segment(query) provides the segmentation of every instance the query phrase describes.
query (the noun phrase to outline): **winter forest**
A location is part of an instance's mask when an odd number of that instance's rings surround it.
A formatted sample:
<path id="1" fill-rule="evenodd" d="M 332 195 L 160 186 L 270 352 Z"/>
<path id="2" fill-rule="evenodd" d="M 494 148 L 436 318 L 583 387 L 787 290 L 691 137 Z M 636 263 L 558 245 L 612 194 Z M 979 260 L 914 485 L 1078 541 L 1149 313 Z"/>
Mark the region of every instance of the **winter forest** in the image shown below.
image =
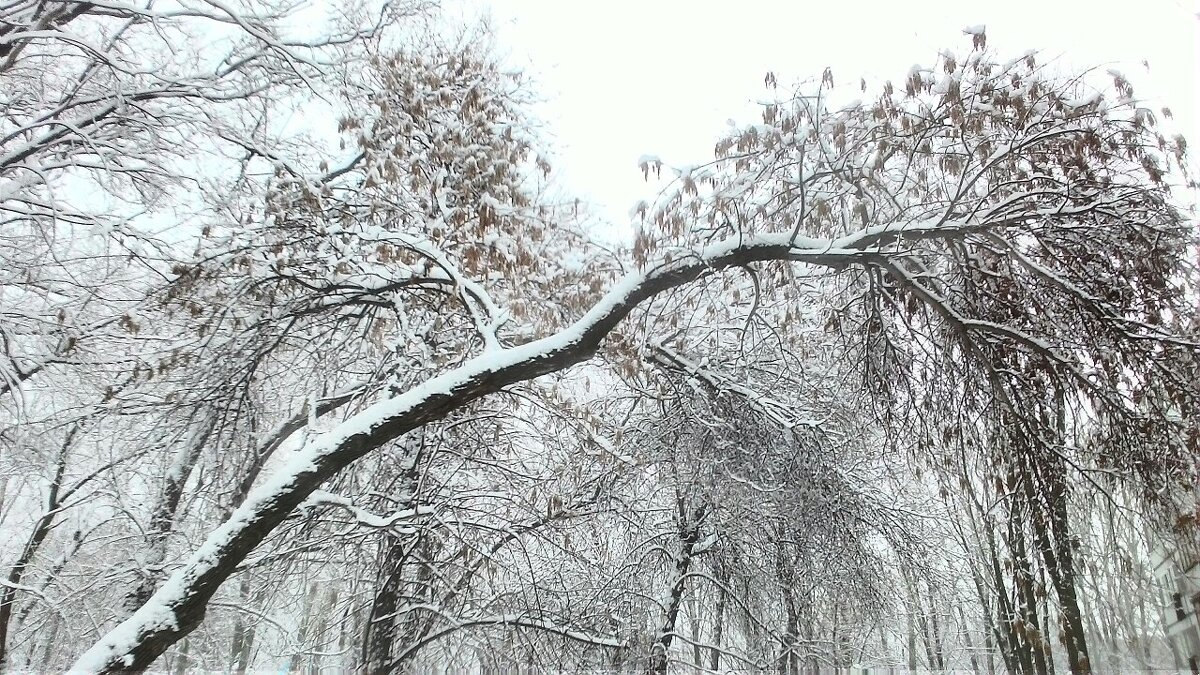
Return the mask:
<path id="1" fill-rule="evenodd" d="M 647 194 L 623 223 L 607 223 L 555 178 L 554 143 L 533 111 L 538 84 L 506 63 L 487 25 L 458 24 L 425 0 L 298 5 L 278 0 L 0 0 L 0 672 L 526 673 L 917 672 L 1012 673 L 1177 672 L 1166 628 L 1171 593 L 1155 570 L 1163 559 L 1200 560 L 1200 247 L 1186 144 L 1167 109 L 1147 106 L 1126 76 L 1104 67 L 1072 69 L 972 28 L 947 36 L 936 59 L 875 83 L 826 69 L 797 80 L 765 72 L 756 116 L 711 139 L 711 160 L 690 168 L 643 157 Z"/>

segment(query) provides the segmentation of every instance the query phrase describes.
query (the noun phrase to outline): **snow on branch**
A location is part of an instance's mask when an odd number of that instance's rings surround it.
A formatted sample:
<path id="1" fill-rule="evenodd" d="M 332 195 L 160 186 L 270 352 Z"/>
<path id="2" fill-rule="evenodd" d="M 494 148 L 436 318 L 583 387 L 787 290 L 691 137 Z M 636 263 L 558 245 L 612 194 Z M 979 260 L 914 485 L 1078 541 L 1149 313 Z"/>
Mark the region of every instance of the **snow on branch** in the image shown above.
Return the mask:
<path id="1" fill-rule="evenodd" d="M 343 509 L 352 514 L 358 523 L 367 527 L 383 529 L 390 528 L 401 534 L 413 534 L 417 529 L 410 527 L 397 527 L 421 516 L 434 514 L 435 508 L 428 506 L 419 506 L 409 509 L 401 509 L 385 517 L 355 506 L 350 498 L 317 489 L 300 505 L 299 509 L 311 509 L 320 506 L 331 506 Z"/>
<path id="2" fill-rule="evenodd" d="M 109 672 L 131 667 L 145 667 L 201 622 L 208 601 L 244 558 L 324 483 L 350 463 L 402 435 L 515 383 L 559 371 L 590 358 L 615 326 L 643 301 L 721 270 L 769 260 L 802 262 L 816 265 L 845 266 L 863 258 L 862 250 L 838 248 L 833 240 L 766 234 L 757 236 L 739 236 L 712 243 L 693 256 L 665 262 L 644 272 L 628 274 L 577 321 L 554 335 L 513 347 L 485 352 L 397 396 L 376 403 L 308 443 L 250 493 L 240 507 L 231 514 L 141 608 L 107 634 L 79 658 L 71 671 L 82 673 Z"/>
<path id="3" fill-rule="evenodd" d="M 610 636 L 588 633 L 555 623 L 541 618 L 522 615 L 498 615 L 494 616 L 455 620 L 454 624 L 426 636 L 412 645 L 393 660 L 385 670 L 390 671 L 397 665 L 402 663 L 422 648 L 429 644 L 461 630 L 474 627 L 494 626 L 533 629 L 555 634 L 574 641 L 592 645 L 616 648 L 625 646 L 624 642 Z"/>
<path id="4" fill-rule="evenodd" d="M 656 340 L 650 344 L 650 358 L 657 363 L 671 369 L 681 370 L 690 376 L 699 379 L 718 391 L 727 391 L 741 397 L 753 408 L 784 429 L 789 431 L 797 427 L 817 428 L 822 421 L 803 417 L 789 405 L 746 386 L 738 384 L 729 377 L 706 367 L 678 353 Z"/>

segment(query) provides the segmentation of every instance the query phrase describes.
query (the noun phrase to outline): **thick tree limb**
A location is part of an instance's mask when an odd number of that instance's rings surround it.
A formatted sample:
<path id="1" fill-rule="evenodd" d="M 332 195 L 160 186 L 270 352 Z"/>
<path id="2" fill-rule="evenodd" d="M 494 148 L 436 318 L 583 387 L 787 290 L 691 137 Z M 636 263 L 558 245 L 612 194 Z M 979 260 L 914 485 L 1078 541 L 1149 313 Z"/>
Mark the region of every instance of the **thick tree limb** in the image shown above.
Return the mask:
<path id="1" fill-rule="evenodd" d="M 769 260 L 842 267 L 863 257 L 860 250 L 834 247 L 833 240 L 797 238 L 784 235 L 734 237 L 706 247 L 700 254 L 625 277 L 580 319 L 559 333 L 517 347 L 487 352 L 404 393 L 371 406 L 297 451 L 283 468 L 250 493 L 245 501 L 143 606 L 84 653 L 71 670 L 80 673 L 141 671 L 202 622 L 210 599 L 243 560 L 322 484 L 359 458 L 410 431 L 440 419 L 478 399 L 510 385 L 564 369 L 590 358 L 608 335 L 638 304 L 663 292 L 724 269 Z"/>

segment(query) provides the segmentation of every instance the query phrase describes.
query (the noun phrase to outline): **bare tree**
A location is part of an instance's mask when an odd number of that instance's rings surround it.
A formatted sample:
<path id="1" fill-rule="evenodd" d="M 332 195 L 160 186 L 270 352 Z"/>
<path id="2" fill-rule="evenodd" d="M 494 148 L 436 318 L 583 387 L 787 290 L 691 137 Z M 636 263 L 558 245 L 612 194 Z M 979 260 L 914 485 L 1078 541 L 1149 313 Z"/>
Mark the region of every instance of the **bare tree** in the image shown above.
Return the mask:
<path id="1" fill-rule="evenodd" d="M 489 539 L 423 521 L 420 492 L 370 495 L 382 515 L 339 492 L 362 488 L 356 466 L 389 452 L 397 480 L 428 461 L 408 433 L 437 428 L 537 379 L 590 362 L 635 389 L 648 385 L 639 366 L 647 355 L 687 374 L 692 383 L 737 397 L 753 414 L 798 434 L 800 402 L 856 378 L 849 403 L 872 415 L 844 415 L 824 423 L 851 432 L 866 417 L 889 448 L 935 457 L 956 433 L 989 449 L 1009 495 L 1007 545 L 1048 575 L 1074 673 L 1091 668 L 1064 474 L 1085 461 L 1117 471 L 1149 496 L 1169 490 L 1192 471 L 1196 398 L 1194 238 L 1165 181 L 1182 168 L 1183 140 L 1163 138 L 1122 79 L 1056 78 L 1029 56 L 1006 62 L 977 46 L 965 56 L 946 55 L 851 106 L 828 104 L 828 72 L 814 91 L 778 96 L 761 119 L 719 141 L 712 164 L 684 170 L 655 205 L 642 205 L 643 226 L 628 253 L 606 251 L 588 237 L 569 207 L 553 203 L 536 183 L 549 170 L 525 110 L 524 83 L 471 40 L 384 41 L 385 29 L 416 6 L 349 12 L 319 39 L 298 37 L 287 9 L 17 2 L 0 28 L 0 77 L 10 100 L 0 132 L 0 206 L 6 254 L 3 394 L 7 423 L 21 424 L 22 395 L 41 385 L 83 418 L 101 420 L 116 432 L 88 437 L 134 442 L 114 457 L 93 452 L 86 474 L 104 462 L 146 456 L 128 482 L 109 470 L 102 546 L 119 541 L 125 526 L 148 544 L 143 558 L 104 574 L 99 598 L 134 577 L 127 613 L 109 610 L 96 623 L 106 631 L 72 668 L 80 672 L 142 671 L 184 638 L 174 666 L 211 649 L 218 634 L 198 630 L 233 575 L 246 574 L 235 598 L 253 597 L 266 569 L 298 572 L 288 591 L 302 609 L 290 638 L 291 664 L 320 666 L 330 644 L 399 666 L 444 636 L 506 625 L 610 650 L 596 617 L 473 613 L 464 600 L 477 569 L 464 561 L 557 521 L 525 510 L 438 492 L 437 500 L 463 509 L 486 507 L 512 531 Z M 798 669 L 803 641 L 818 632 L 801 578 L 828 548 L 812 522 L 780 519 L 755 543 L 772 552 L 774 608 L 783 608 L 779 664 Z M 717 509 L 681 499 L 674 511 L 679 555 L 664 619 L 657 627 L 658 671 L 678 631 L 690 578 Z M 337 586 L 320 592 L 302 554 L 344 555 L 368 570 L 366 551 L 382 551 L 369 598 Z M 831 664 L 846 666 L 867 635 L 850 634 L 843 606 L 831 598 L 822 652 Z M 319 542 L 344 511 L 392 537 L 333 554 Z M 312 129 L 307 137 L 283 129 L 276 114 L 290 107 L 335 111 L 337 130 Z M 946 664 L 944 612 L 922 611 L 930 664 Z M 243 668 L 253 647 L 245 615 L 220 648 Z M 845 493 L 817 461 L 796 464 L 794 475 Z M 399 588 L 433 607 L 399 627 Z M 55 392 L 54 378 L 88 382 L 93 392 Z M 1027 619 L 1045 622 L 1045 597 L 1022 603 Z M 210 55 L 197 45 L 218 35 L 229 50 Z M 303 534 L 307 548 L 288 549 L 289 534 Z M 734 602 L 729 580 L 712 597 Z M 52 504 L 62 476 L 49 477 Z"/>

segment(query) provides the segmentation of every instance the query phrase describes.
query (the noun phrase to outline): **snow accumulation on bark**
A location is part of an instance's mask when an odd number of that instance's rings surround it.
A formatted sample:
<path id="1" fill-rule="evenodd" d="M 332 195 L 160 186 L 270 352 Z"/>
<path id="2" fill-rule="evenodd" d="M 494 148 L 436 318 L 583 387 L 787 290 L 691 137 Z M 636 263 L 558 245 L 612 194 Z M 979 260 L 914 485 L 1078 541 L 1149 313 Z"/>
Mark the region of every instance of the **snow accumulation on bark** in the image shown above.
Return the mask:
<path id="1" fill-rule="evenodd" d="M 766 260 L 791 260 L 822 264 L 846 264 L 863 254 L 863 249 L 888 234 L 903 236 L 908 225 L 898 224 L 870 229 L 835 240 L 772 234 L 733 237 L 708 245 L 699 254 L 625 276 L 579 320 L 558 333 L 518 346 L 488 351 L 397 396 L 376 403 L 304 445 L 248 495 L 243 504 L 167 580 L 145 605 L 107 634 L 78 659 L 71 672 L 95 673 L 113 669 L 144 667 L 200 622 L 209 598 L 249 552 L 324 482 L 352 461 L 392 439 L 504 386 L 562 369 L 590 357 L 605 336 L 637 304 L 661 292 L 705 276 L 715 270 Z M 917 225 L 915 231 L 928 235 L 931 225 Z M 954 225 L 941 227 L 952 232 Z"/>

